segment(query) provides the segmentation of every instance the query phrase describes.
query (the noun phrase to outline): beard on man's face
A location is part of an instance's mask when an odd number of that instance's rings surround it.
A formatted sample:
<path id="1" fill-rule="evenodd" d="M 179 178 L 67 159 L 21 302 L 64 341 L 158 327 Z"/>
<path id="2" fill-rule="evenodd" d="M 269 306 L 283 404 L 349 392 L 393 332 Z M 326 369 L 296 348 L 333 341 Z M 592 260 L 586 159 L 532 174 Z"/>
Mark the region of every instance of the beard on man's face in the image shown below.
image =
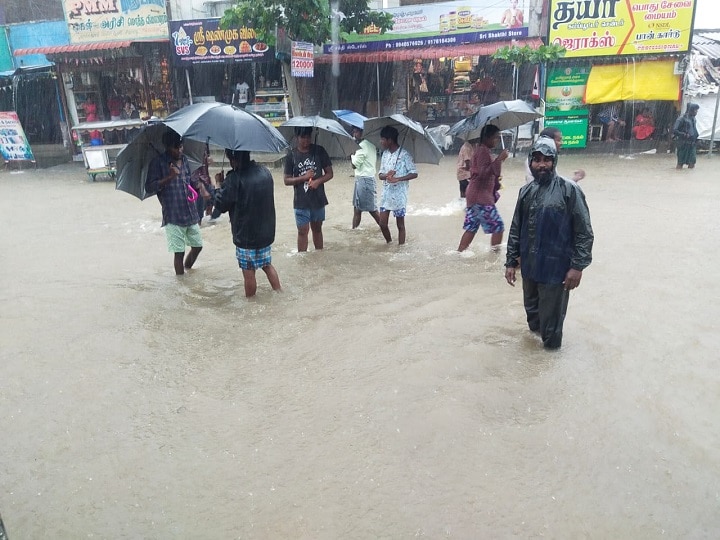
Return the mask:
<path id="1" fill-rule="evenodd" d="M 553 169 L 537 169 L 531 168 L 532 175 L 535 180 L 541 183 L 549 182 L 552 178 L 553 174 Z"/>

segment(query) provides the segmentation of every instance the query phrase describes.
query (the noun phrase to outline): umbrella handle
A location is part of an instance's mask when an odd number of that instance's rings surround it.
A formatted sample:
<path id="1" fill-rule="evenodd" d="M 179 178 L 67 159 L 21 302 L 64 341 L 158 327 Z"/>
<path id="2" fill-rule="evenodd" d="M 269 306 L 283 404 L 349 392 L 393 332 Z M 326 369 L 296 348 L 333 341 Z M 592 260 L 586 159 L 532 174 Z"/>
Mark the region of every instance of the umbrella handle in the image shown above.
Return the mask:
<path id="1" fill-rule="evenodd" d="M 198 192 L 189 184 L 188 183 L 188 188 L 190 192 L 190 194 L 187 198 L 188 202 L 193 202 L 197 200 L 198 198 Z"/>

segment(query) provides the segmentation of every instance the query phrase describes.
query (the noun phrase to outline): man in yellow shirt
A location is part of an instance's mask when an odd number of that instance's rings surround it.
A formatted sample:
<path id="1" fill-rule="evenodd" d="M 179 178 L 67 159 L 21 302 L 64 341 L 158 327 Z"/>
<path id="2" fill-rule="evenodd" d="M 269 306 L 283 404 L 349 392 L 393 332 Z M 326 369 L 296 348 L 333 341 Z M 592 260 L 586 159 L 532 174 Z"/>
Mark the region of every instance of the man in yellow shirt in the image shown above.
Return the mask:
<path id="1" fill-rule="evenodd" d="M 369 212 L 379 227 L 380 221 L 376 198 L 376 180 L 377 148 L 371 143 L 363 138 L 363 129 L 353 125 L 352 135 L 361 147 L 351 156 L 351 162 L 355 172 L 355 182 L 353 198 L 354 213 L 352 223 L 352 229 L 357 228 L 361 221 L 361 215 L 363 211 Z M 389 231 L 381 229 L 387 243 L 391 240 Z"/>

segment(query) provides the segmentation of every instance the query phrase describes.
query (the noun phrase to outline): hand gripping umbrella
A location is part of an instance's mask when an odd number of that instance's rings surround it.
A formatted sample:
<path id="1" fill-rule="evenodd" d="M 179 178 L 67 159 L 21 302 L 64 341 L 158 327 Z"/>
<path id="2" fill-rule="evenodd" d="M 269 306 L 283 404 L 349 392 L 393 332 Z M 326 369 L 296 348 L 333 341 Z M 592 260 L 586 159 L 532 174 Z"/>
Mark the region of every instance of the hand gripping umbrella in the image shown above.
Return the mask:
<path id="1" fill-rule="evenodd" d="M 542 115 L 522 100 L 515 100 L 511 101 L 501 101 L 482 107 L 473 114 L 453 125 L 447 134 L 456 136 L 464 140 L 476 139 L 480 137 L 482 129 L 485 125 L 494 125 L 502 131 L 514 128 L 532 121 L 542 116 Z"/>

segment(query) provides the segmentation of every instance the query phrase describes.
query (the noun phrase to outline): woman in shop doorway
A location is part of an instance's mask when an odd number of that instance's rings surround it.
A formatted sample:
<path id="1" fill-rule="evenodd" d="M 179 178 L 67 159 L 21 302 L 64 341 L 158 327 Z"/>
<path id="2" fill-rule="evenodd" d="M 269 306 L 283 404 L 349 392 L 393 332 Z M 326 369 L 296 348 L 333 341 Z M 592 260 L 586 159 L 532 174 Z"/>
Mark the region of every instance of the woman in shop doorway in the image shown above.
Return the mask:
<path id="1" fill-rule="evenodd" d="M 655 130 L 653 115 L 648 107 L 644 107 L 640 113 L 636 116 L 634 125 L 632 131 L 634 138 L 638 140 L 644 140 L 651 137 Z"/>

